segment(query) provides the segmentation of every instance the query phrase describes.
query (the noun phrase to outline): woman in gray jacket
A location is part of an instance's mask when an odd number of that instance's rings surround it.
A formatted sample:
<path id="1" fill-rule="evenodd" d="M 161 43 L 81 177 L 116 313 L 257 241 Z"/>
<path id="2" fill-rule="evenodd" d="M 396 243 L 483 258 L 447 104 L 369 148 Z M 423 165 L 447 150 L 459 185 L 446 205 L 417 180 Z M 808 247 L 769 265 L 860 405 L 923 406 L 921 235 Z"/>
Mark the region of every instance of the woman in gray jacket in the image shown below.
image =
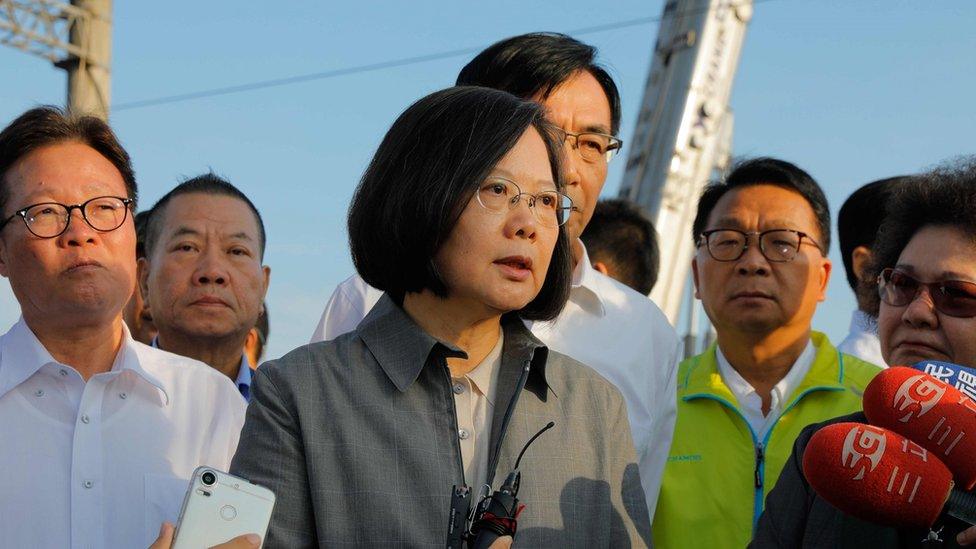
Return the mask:
<path id="1" fill-rule="evenodd" d="M 521 458 L 518 498 L 525 507 L 517 522 L 516 546 L 577 547 L 641 547 L 649 545 L 649 522 L 624 405 L 617 389 L 586 366 L 545 348 L 522 322 L 554 319 L 568 298 L 571 268 L 568 241 L 561 227 L 573 204 L 562 192 L 559 164 L 561 145 L 545 124 L 541 107 L 501 91 L 458 86 L 432 94 L 409 107 L 390 128 L 358 186 L 349 213 L 350 246 L 357 271 L 370 284 L 386 294 L 355 331 L 332 341 L 303 346 L 259 368 L 232 472 L 272 489 L 278 498 L 265 546 L 294 547 L 345 545 L 379 547 L 455 547 L 481 497 L 498 489 L 516 466 L 520 451 L 533 435 L 552 422 L 554 426 L 534 441 Z"/>

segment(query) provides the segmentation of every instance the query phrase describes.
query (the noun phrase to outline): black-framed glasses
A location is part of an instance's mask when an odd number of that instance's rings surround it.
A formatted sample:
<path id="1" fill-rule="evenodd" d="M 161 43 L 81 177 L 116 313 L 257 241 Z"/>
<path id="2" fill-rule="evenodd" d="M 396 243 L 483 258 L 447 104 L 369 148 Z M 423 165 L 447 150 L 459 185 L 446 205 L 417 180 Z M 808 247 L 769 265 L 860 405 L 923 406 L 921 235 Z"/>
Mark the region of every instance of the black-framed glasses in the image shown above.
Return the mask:
<path id="1" fill-rule="evenodd" d="M 482 183 L 476 194 L 478 203 L 487 210 L 494 213 L 504 213 L 515 208 L 524 196 L 530 209 L 538 221 L 545 226 L 556 227 L 563 225 L 566 221 L 572 208 L 572 201 L 569 196 L 555 190 L 536 193 L 530 193 L 522 192 L 520 188 L 514 181 L 498 176 L 491 176 Z"/>
<path id="2" fill-rule="evenodd" d="M 806 233 L 790 229 L 776 229 L 759 232 L 747 232 L 731 229 L 717 229 L 702 232 L 697 246 L 706 246 L 709 254 L 714 260 L 726 262 L 735 261 L 742 257 L 749 246 L 749 240 L 751 236 L 757 236 L 761 253 L 768 261 L 781 263 L 792 261 L 796 256 L 805 238 L 823 253 L 822 249 L 818 243 Z"/>
<path id="3" fill-rule="evenodd" d="M 902 271 L 892 268 L 882 270 L 877 280 L 879 296 L 883 302 L 891 306 L 900 307 L 906 306 L 915 300 L 924 288 L 931 298 L 934 308 L 940 312 L 949 316 L 961 318 L 968 318 L 976 316 L 976 283 L 962 280 L 947 280 L 935 282 L 922 282 Z"/>
<path id="4" fill-rule="evenodd" d="M 586 132 L 574 133 L 566 131 L 557 126 L 550 126 L 556 135 L 564 142 L 571 139 L 570 144 L 580 155 L 584 160 L 591 163 L 602 162 L 609 163 L 620 150 L 623 143 L 619 138 L 607 134 L 596 132 Z"/>
<path id="5" fill-rule="evenodd" d="M 111 196 L 102 196 L 90 199 L 81 204 L 67 205 L 55 202 L 37 203 L 17 211 L 0 224 L 0 231 L 15 217 L 21 217 L 30 232 L 40 238 L 54 238 L 64 233 L 70 224 L 72 210 L 79 209 L 86 223 L 94 229 L 101 232 L 110 232 L 121 226 L 127 217 L 130 205 L 134 203 L 134 199 Z"/>

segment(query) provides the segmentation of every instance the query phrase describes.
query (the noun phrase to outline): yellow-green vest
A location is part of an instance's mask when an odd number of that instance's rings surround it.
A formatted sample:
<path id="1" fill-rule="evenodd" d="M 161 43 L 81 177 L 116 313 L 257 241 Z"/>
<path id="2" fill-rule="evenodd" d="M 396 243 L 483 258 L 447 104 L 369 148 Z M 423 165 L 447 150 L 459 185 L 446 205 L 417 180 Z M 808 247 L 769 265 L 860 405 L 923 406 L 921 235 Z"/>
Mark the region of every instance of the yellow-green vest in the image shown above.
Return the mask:
<path id="1" fill-rule="evenodd" d="M 714 345 L 705 352 L 682 362 L 679 367 L 677 386 L 677 418 L 669 457 L 664 471 L 658 504 L 653 519 L 654 544 L 658 548 L 743 548 L 750 542 L 755 524 L 761 514 L 766 495 L 771 490 L 792 450 L 794 440 L 805 426 L 860 410 L 864 388 L 879 371 L 879 367 L 838 351 L 823 333 L 813 332 L 811 337 L 816 353 L 810 370 L 787 401 L 777 420 L 764 437 L 759 439 L 743 416 L 736 398 L 723 381 L 718 369 Z"/>

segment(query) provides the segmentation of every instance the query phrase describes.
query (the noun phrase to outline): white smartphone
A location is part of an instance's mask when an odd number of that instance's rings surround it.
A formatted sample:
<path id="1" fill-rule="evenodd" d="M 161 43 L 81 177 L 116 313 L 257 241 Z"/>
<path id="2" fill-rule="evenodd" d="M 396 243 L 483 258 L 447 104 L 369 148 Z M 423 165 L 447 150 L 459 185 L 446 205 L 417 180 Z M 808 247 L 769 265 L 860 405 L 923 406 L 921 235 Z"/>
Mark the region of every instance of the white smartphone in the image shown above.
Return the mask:
<path id="1" fill-rule="evenodd" d="M 264 540 L 275 503 L 275 494 L 270 490 L 211 467 L 201 466 L 194 471 L 184 498 L 176 528 L 172 549 L 200 549 L 223 543 L 242 535 L 253 533 L 258 534 Z"/>

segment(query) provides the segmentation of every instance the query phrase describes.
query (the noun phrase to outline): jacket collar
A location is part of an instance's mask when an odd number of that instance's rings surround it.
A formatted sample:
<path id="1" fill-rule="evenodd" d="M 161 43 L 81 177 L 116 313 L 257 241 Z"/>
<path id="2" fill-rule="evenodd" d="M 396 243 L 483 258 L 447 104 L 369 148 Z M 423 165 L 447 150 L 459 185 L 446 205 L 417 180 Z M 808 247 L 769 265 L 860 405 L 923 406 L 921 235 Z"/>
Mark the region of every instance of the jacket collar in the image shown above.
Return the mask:
<path id="1" fill-rule="evenodd" d="M 467 358 L 466 352 L 450 344 L 442 342 L 426 333 L 392 298 L 385 293 L 359 325 L 356 332 L 390 380 L 401 392 L 405 391 L 416 381 L 427 362 L 432 359 Z M 525 326 L 518 316 L 512 313 L 502 316 L 502 327 L 504 334 L 501 370 L 499 374 L 499 392 L 509 385 L 514 387 L 524 365 L 528 364 L 530 368 L 526 387 L 545 401 L 547 386 L 545 374 L 545 366 L 548 350 Z"/>
<path id="2" fill-rule="evenodd" d="M 799 396 L 813 389 L 840 390 L 846 389 L 842 383 L 844 374 L 843 357 L 830 342 L 824 333 L 812 331 L 811 340 L 816 351 L 810 370 L 786 401 L 791 402 Z M 683 379 L 679 380 L 679 398 L 687 399 L 703 396 L 710 396 L 722 398 L 730 402 L 736 402 L 734 395 L 724 382 L 719 371 L 716 356 L 717 344 L 713 343 L 705 352 L 690 359 L 692 362 Z"/>

